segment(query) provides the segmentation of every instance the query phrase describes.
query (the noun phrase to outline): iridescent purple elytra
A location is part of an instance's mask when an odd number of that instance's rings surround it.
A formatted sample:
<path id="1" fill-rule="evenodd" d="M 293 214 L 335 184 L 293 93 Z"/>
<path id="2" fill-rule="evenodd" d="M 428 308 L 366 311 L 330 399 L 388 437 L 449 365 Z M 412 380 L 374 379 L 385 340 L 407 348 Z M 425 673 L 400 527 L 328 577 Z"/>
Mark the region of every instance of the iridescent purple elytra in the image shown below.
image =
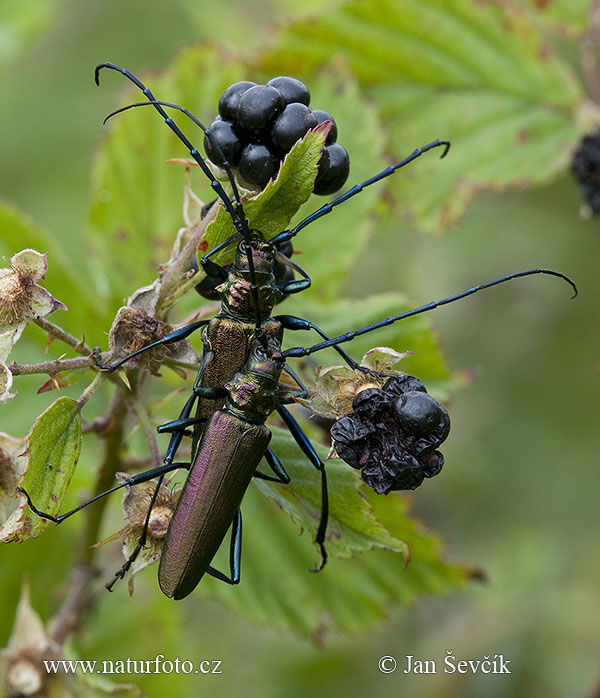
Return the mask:
<path id="1" fill-rule="evenodd" d="M 244 367 L 225 387 L 228 392 L 224 407 L 214 413 L 204 431 L 189 474 L 179 499 L 163 545 L 158 577 L 161 589 L 165 595 L 178 599 L 184 598 L 195 588 L 206 571 L 231 525 L 244 494 L 270 441 L 271 433 L 263 422 L 278 405 L 279 388 L 278 383 L 284 363 L 278 340 L 271 340 L 265 350 L 255 345 Z"/>

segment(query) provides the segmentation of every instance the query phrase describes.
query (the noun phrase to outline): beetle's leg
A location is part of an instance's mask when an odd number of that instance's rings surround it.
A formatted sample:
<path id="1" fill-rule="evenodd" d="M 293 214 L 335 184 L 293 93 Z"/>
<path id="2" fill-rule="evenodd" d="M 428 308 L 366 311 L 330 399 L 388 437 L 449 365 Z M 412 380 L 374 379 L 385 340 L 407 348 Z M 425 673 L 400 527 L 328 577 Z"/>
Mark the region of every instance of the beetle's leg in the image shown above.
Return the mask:
<path id="1" fill-rule="evenodd" d="M 238 507 L 232 525 L 230 545 L 230 577 L 210 566 L 207 568 L 207 573 L 217 579 L 231 585 L 240 583 L 241 567 L 242 522 L 241 511 Z"/>
<path id="2" fill-rule="evenodd" d="M 283 325 L 284 329 L 293 330 L 313 330 L 325 340 L 330 340 L 329 336 L 313 323 L 309 321 L 299 317 L 291 315 L 280 315 L 273 318 L 279 321 Z M 381 376 L 375 372 L 361 365 L 351 357 L 338 345 L 334 345 L 333 347 L 347 364 L 354 370 L 358 370 L 379 379 Z"/>
<path id="3" fill-rule="evenodd" d="M 321 515 L 316 537 L 314 542 L 320 547 L 321 559 L 320 565 L 312 571 L 320 571 L 325 565 L 327 561 L 327 554 L 324 543 L 327 526 L 329 509 L 326 473 L 324 464 L 307 437 L 296 420 L 288 410 L 282 404 L 277 410 L 296 442 L 312 464 L 321 474 Z"/>
<path id="4" fill-rule="evenodd" d="M 183 431 L 185 436 L 185 430 L 189 427 L 201 423 L 206 422 L 208 418 L 191 417 L 187 418 L 180 418 L 164 424 L 157 427 L 157 433 L 173 433 L 177 431 Z"/>
<path id="5" fill-rule="evenodd" d="M 225 280 L 227 275 L 222 266 L 210 260 L 210 257 L 226 248 L 234 242 L 238 241 L 241 236 L 239 232 L 237 232 L 231 236 L 208 252 L 200 259 L 200 264 L 207 275 L 219 277 Z"/>
<path id="6" fill-rule="evenodd" d="M 153 348 L 182 340 L 186 338 L 195 331 L 201 327 L 205 326 L 211 320 L 201 320 L 196 322 L 191 323 L 172 332 L 160 339 L 128 355 L 122 359 L 112 364 L 104 364 L 100 358 L 100 351 L 98 347 L 95 348 L 93 353 L 94 361 L 99 368 L 104 371 L 112 371 L 119 367 L 132 358 L 137 356 Z"/>
<path id="7" fill-rule="evenodd" d="M 265 474 L 257 470 L 253 476 L 264 480 L 287 484 L 290 482 L 290 477 L 285 470 L 283 465 L 275 453 L 268 447 L 264 456 L 271 469 L 275 474 L 275 476 Z"/>

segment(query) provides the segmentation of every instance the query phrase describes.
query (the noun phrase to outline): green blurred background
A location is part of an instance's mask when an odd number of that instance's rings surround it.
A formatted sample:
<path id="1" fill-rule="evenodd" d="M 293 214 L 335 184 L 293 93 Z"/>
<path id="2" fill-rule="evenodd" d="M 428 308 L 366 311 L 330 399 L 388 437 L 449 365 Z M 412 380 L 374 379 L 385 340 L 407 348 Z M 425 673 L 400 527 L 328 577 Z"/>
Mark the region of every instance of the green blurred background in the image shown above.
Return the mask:
<path id="1" fill-rule="evenodd" d="M 507 272 L 537 266 L 561 269 L 577 281 L 581 297 L 569 302 L 567 289 L 540 277 L 509 285 L 439 311 L 433 318 L 451 368 L 474 370 L 475 382 L 454 397 L 452 405 L 453 432 L 444 450 L 447 466 L 435 487 L 424 488 L 414 498 L 416 515 L 445 538 L 450 555 L 485 569 L 488 580 L 441 599 L 427 599 L 402 610 L 394 609 L 377 630 L 349 638 L 330 635 L 316 643 L 254 624 L 211 600 L 175 605 L 158 597 L 150 572 L 131 601 L 125 593 L 107 594 L 83 639 L 85 658 L 167 657 L 223 659 L 223 674 L 184 683 L 172 676 L 136 680 L 149 696 L 182 695 L 239 696 L 398 696 L 589 697 L 600 678 L 599 648 L 600 556 L 598 544 L 598 392 L 600 349 L 597 304 L 600 233 L 597 221 L 582 222 L 578 214 L 581 199 L 568 173 L 545 188 L 480 195 L 462 222 L 442 236 L 423 235 L 399 220 L 392 230 L 380 225 L 359 268 L 347 282 L 347 295 L 359 297 L 366 292 L 401 289 L 420 304 Z M 102 120 L 124 86 L 121 80 L 106 80 L 101 94 L 92 81 L 93 66 L 107 59 L 139 72 L 164 68 L 181 48 L 201 39 L 238 49 L 259 48 L 273 30 L 273 23 L 319 6 L 317 2 L 282 0 L 257 4 L 228 0 L 213 4 L 176 0 L 172 2 L 43 0 L 20 3 L 18 23 L 14 23 L 16 3 L 3 1 L 0 11 L 0 163 L 0 197 L 14 203 L 58 236 L 76 264 L 84 253 L 90 166 L 94 149 L 102 136 Z M 381 655 L 443 660 L 446 649 L 467 660 L 501 653 L 511 660 L 511 676 L 380 674 L 376 663 Z M 7 643 L 22 576 L 33 552 L 26 545 L 3 547 L 0 584 L 0 646 Z M 60 568 L 37 545 L 38 567 L 31 580 L 34 606 L 46 618 L 56 609 L 60 590 L 46 594 Z M 69 547 L 69 531 L 47 532 L 47 551 Z M 140 637 L 135 619 L 155 616 L 154 637 Z M 1 429 L 20 433 L 3 407 Z"/>

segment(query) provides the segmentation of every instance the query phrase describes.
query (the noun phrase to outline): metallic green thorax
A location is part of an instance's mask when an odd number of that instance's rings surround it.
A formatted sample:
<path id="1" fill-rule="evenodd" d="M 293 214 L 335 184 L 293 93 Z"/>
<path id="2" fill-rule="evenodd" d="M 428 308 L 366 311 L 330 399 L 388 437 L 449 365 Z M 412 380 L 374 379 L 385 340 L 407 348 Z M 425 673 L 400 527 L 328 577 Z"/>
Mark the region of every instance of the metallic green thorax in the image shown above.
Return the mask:
<path id="1" fill-rule="evenodd" d="M 254 423 L 264 423 L 265 419 L 278 407 L 278 383 L 285 361 L 281 352 L 280 343 L 276 340 L 270 342 L 267 351 L 257 344 L 252 351 L 243 370 L 237 372 L 232 379 L 224 386 L 229 392 L 224 409 L 234 414 L 243 420 Z"/>
<path id="2" fill-rule="evenodd" d="M 258 297 L 258 302 L 261 318 L 268 318 L 277 302 L 282 296 L 281 292 L 277 289 L 275 277 L 273 273 L 274 259 L 274 248 L 265 242 L 259 232 L 253 231 L 252 248 L 243 242 L 238 246 L 235 263 L 230 269 L 227 280 L 218 288 L 221 298 L 221 314 L 247 322 L 255 319 L 255 310 L 250 288 L 251 284 L 248 260 L 248 254 L 252 254 Z"/>

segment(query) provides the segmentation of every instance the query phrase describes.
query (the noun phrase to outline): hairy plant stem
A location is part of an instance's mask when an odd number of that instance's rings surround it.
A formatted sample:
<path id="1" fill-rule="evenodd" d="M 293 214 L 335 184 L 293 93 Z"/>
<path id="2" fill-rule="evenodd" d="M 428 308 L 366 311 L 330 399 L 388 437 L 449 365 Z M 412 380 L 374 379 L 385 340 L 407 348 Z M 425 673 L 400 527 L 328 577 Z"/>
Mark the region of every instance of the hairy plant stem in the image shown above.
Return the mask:
<path id="1" fill-rule="evenodd" d="M 9 369 L 13 375 L 47 374 L 53 376 L 62 371 L 70 369 L 92 367 L 96 366 L 92 356 L 86 356 L 67 359 L 58 359 L 50 361 L 33 364 L 20 365 L 13 360 L 10 365 Z"/>

